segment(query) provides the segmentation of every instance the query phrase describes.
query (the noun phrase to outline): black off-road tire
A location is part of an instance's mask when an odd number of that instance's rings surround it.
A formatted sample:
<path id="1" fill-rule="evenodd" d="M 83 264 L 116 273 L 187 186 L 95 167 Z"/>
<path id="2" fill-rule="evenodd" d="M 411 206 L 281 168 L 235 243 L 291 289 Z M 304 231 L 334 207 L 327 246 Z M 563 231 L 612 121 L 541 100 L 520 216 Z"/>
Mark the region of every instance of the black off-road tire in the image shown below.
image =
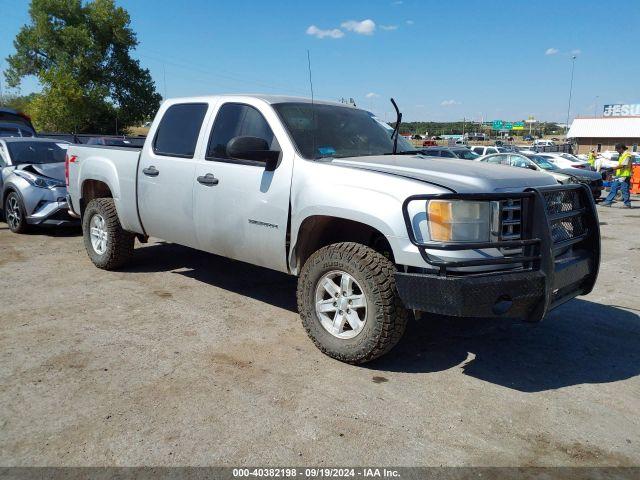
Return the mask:
<path id="1" fill-rule="evenodd" d="M 28 232 L 30 227 L 26 219 L 27 215 L 22 198 L 16 191 L 12 191 L 7 196 L 5 200 L 3 212 L 3 216 L 10 230 L 14 233 L 20 234 Z M 19 211 L 19 220 L 17 224 L 10 223 L 8 218 L 9 204 L 12 199 L 17 202 L 17 207 Z"/>
<path id="2" fill-rule="evenodd" d="M 86 208 L 83 217 L 82 223 L 83 235 L 85 247 L 90 258 L 96 267 L 107 270 L 115 270 L 124 266 L 129 261 L 133 254 L 134 249 L 135 235 L 123 229 L 118 218 L 114 202 L 112 198 L 99 198 L 91 201 Z M 91 220 L 95 214 L 101 215 L 105 221 L 105 226 L 107 233 L 107 245 L 104 254 L 98 254 L 91 243 L 90 228 Z"/>
<path id="3" fill-rule="evenodd" d="M 398 294 L 394 275 L 396 271 L 394 264 L 388 259 L 374 250 L 361 244 L 348 242 L 329 245 L 322 248 L 310 256 L 302 268 L 298 282 L 297 295 L 298 309 L 304 326 L 309 336 L 320 350 L 328 356 L 347 363 L 360 364 L 376 359 L 389 351 L 398 343 L 406 328 L 408 313 L 401 301 Z M 358 282 L 367 298 L 367 318 L 363 330 L 352 339 L 341 339 L 331 334 L 322 325 L 315 311 L 315 293 L 318 281 L 326 274 L 334 270 L 340 270 L 349 274 Z"/>

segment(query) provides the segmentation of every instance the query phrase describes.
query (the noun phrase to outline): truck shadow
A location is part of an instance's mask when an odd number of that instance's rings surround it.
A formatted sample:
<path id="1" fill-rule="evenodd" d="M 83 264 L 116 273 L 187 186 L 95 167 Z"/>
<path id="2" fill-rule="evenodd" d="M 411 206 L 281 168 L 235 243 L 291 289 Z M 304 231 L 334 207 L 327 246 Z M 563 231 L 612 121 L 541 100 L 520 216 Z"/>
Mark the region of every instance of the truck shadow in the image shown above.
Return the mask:
<path id="1" fill-rule="evenodd" d="M 587 383 L 606 383 L 632 378 L 640 373 L 640 317 L 635 313 L 613 306 L 604 305 L 580 299 L 575 299 L 552 311 L 539 325 L 507 320 L 463 319 L 440 317 L 427 317 L 410 323 L 403 339 L 390 354 L 366 366 L 374 370 L 419 373 L 426 373 L 460 367 L 465 375 L 524 392 L 536 392 Z"/>
<path id="2" fill-rule="evenodd" d="M 163 242 L 159 242 L 137 249 L 131 266 L 122 271 L 135 272 L 158 272 L 180 270 L 173 272 L 222 289 L 230 291 L 297 313 L 296 296 L 296 278 L 286 274 L 211 254 L 175 244 Z"/>
<path id="3" fill-rule="evenodd" d="M 550 313 L 542 323 L 532 324 L 509 320 L 469 319 L 425 315 L 422 319 L 411 321 L 402 340 L 389 354 L 362 367 L 381 372 L 429 373 L 460 367 L 466 375 L 523 392 L 536 392 L 587 383 L 607 383 L 634 377 L 640 373 L 640 317 L 631 311 L 579 299 L 574 299 Z M 288 275 L 169 243 L 156 243 L 136 250 L 135 261 L 125 272 L 172 272 L 297 313 L 296 300 L 296 279 Z"/>

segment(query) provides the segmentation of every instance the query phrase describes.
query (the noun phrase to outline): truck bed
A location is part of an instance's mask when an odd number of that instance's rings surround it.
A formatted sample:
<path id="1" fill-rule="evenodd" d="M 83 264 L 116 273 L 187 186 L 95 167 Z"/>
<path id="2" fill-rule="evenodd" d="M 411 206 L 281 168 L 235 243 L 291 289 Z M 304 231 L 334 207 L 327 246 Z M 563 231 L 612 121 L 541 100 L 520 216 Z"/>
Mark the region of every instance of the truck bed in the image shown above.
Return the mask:
<path id="1" fill-rule="evenodd" d="M 138 233 L 143 233 L 143 229 L 138 216 L 136 193 L 138 163 L 142 148 L 136 147 L 119 147 L 92 145 L 74 145 L 69 146 L 67 153 L 69 160 L 69 181 L 68 192 L 72 203 L 72 207 L 78 214 L 81 207 L 80 200 L 83 196 L 83 187 L 80 183 L 80 178 L 91 178 L 106 184 L 110 190 L 113 197 L 120 220 L 124 229 Z M 90 172 L 92 175 L 83 175 L 82 172 Z"/>

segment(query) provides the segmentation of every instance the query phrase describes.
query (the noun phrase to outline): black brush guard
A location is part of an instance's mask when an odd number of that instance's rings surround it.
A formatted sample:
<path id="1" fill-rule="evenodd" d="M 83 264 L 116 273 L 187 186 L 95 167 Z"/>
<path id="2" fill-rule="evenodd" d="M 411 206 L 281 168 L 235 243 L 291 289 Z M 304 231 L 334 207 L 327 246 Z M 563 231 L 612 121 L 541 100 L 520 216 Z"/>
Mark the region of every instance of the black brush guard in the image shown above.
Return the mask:
<path id="1" fill-rule="evenodd" d="M 396 280 L 399 294 L 407 308 L 446 315 L 477 317 L 509 316 L 522 318 L 529 321 L 539 321 L 553 308 L 579 295 L 585 295 L 591 291 L 597 278 L 600 259 L 600 241 L 599 224 L 595 204 L 587 186 L 572 185 L 532 188 L 516 193 L 457 194 L 418 195 L 407 198 L 403 204 L 403 214 L 410 240 L 418 249 L 425 262 L 433 267 L 437 273 L 396 273 Z M 408 210 L 409 202 L 426 200 L 445 199 L 488 201 L 519 200 L 521 204 L 521 239 L 472 243 L 466 242 L 419 242 L 415 236 Z M 493 258 L 447 261 L 431 257 L 426 250 L 456 251 L 495 248 L 521 249 L 521 253 L 503 258 Z M 483 273 L 461 272 L 460 267 L 490 266 L 513 265 L 512 269 Z"/>

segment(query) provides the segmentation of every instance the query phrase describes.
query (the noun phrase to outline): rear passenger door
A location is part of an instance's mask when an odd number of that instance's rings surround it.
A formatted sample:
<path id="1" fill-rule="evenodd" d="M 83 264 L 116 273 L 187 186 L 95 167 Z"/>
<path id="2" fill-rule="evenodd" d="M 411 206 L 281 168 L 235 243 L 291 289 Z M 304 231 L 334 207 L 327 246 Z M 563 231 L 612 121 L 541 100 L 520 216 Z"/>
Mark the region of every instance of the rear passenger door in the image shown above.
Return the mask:
<path id="1" fill-rule="evenodd" d="M 138 192 L 139 212 L 143 226 L 147 234 L 166 240 L 188 246 L 197 247 L 193 213 L 193 188 L 196 163 L 195 157 L 204 119 L 209 108 L 209 103 L 177 103 L 169 106 L 164 112 L 150 142 L 146 142 L 138 167 Z"/>
<path id="2" fill-rule="evenodd" d="M 199 246 L 202 250 L 281 271 L 287 271 L 286 248 L 290 189 L 294 155 L 293 149 L 274 111 L 265 105 L 228 102 L 220 105 L 210 131 L 206 153 L 196 168 L 197 181 L 194 189 L 196 226 Z M 240 136 L 251 136 L 266 140 L 270 150 L 281 151 L 277 167 L 272 171 L 266 170 L 266 162 L 230 157 L 226 147 L 231 139 Z M 215 179 L 212 183 L 206 179 Z"/>

